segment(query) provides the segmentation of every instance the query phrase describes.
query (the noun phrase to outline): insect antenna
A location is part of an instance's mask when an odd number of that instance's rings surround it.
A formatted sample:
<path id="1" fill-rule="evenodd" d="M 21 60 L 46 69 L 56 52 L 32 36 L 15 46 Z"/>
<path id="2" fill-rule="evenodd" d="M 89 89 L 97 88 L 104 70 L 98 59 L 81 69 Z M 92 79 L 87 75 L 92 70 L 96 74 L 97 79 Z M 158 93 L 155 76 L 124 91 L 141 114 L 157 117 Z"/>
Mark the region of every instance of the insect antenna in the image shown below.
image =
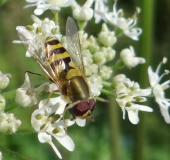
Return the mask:
<path id="1" fill-rule="evenodd" d="M 42 76 L 46 77 L 46 75 L 41 74 L 29 71 L 24 72 L 26 73 L 33 74 L 38 76 Z"/>

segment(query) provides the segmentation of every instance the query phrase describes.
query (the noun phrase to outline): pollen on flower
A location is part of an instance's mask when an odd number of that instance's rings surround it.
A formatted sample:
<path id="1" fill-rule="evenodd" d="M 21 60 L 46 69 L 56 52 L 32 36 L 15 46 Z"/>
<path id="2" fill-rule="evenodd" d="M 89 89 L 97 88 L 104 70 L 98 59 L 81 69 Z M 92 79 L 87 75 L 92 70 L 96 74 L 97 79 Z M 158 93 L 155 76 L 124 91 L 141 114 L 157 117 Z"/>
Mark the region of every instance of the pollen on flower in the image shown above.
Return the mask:
<path id="1" fill-rule="evenodd" d="M 56 115 L 52 116 L 52 122 L 54 122 L 60 119 L 62 117 L 58 114 L 54 114 Z"/>
<path id="2" fill-rule="evenodd" d="M 56 134 L 60 132 L 62 130 L 58 127 L 57 127 L 51 132 L 54 134 Z"/>
<path id="3" fill-rule="evenodd" d="M 30 25 L 27 25 L 26 28 L 27 30 L 32 31 L 35 29 L 34 26 Z"/>
<path id="4" fill-rule="evenodd" d="M 42 115 L 40 114 L 38 114 L 34 117 L 38 120 L 40 120 L 42 117 Z"/>
<path id="5" fill-rule="evenodd" d="M 142 105 L 136 104 L 137 103 L 146 101 L 146 98 L 143 98 L 150 95 L 151 93 L 151 89 L 140 89 L 138 83 L 133 81 L 130 81 L 130 79 L 126 78 L 122 75 L 119 75 L 116 79 L 116 92 L 117 96 L 116 100 L 121 108 L 122 108 L 123 114 L 123 118 L 125 118 L 125 109 L 128 113 L 128 116 L 131 123 L 136 124 L 139 122 L 138 113 L 139 110 L 143 111 L 152 112 L 152 110 L 150 107 Z M 120 77 L 120 82 L 119 80 Z"/>

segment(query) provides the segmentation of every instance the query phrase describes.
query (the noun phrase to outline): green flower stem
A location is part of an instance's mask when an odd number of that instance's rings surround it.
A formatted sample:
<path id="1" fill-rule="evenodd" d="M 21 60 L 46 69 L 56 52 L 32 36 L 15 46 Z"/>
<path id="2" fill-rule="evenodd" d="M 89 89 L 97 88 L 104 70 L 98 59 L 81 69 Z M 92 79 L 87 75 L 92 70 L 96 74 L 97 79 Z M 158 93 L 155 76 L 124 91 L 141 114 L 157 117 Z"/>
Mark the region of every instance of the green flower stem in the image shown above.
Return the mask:
<path id="1" fill-rule="evenodd" d="M 2 152 L 2 156 L 4 152 L 5 153 L 11 156 L 11 159 L 26 160 L 30 160 L 30 158 L 26 156 L 20 154 L 16 152 L 10 150 L 0 145 L 0 151 Z"/>
<path id="2" fill-rule="evenodd" d="M 114 71 L 119 69 L 125 67 L 125 65 L 121 59 L 119 59 L 112 68 Z"/>
<path id="3" fill-rule="evenodd" d="M 78 27 L 79 31 L 83 31 L 87 23 L 87 21 L 78 21 L 77 24 L 78 22 Z"/>
<path id="4" fill-rule="evenodd" d="M 58 11 L 53 11 L 54 21 L 56 25 L 59 25 L 59 22 Z"/>
<path id="5" fill-rule="evenodd" d="M 104 87 L 109 88 L 113 88 L 113 84 L 109 82 L 103 81 L 102 83 Z"/>
<path id="6" fill-rule="evenodd" d="M 112 96 L 112 98 L 116 96 L 111 92 L 107 90 L 103 89 L 102 88 L 101 92 L 106 95 L 108 96 Z"/>
<path id="7" fill-rule="evenodd" d="M 109 125 L 110 131 L 109 129 L 110 135 L 110 145 L 111 159 L 109 160 L 120 160 L 121 147 L 120 146 L 120 127 L 121 125 L 119 121 L 120 121 L 120 120 L 119 116 L 120 118 L 119 111 L 120 109 L 118 105 L 117 104 L 117 103 L 113 97 L 109 97 L 108 115 L 109 121 Z"/>
<path id="8" fill-rule="evenodd" d="M 152 49 L 152 45 L 153 23 L 154 5 L 154 1 L 152 0 L 143 0 L 138 2 L 142 3 L 138 6 L 141 6 L 142 11 L 141 14 L 142 17 L 141 26 L 143 30 L 143 33 L 140 40 L 140 46 L 139 51 L 142 53 L 139 55 L 145 58 L 146 58 L 146 62 L 143 66 L 142 64 L 139 73 L 140 73 L 139 77 L 139 81 L 142 87 L 147 87 L 148 82 L 148 78 L 147 71 L 148 67 L 151 63 Z M 147 118 L 145 118 L 145 113 L 141 113 L 140 116 L 140 122 L 137 126 L 137 130 L 135 138 L 136 138 L 134 142 L 135 142 L 134 151 L 134 160 L 142 160 L 147 159 L 147 155 L 146 158 L 144 154 L 145 152 L 145 148 L 148 148 L 145 146 L 146 134 L 146 130 Z"/>
<path id="9" fill-rule="evenodd" d="M 102 102 L 110 102 L 108 100 L 100 97 L 96 97 L 96 100 Z"/>

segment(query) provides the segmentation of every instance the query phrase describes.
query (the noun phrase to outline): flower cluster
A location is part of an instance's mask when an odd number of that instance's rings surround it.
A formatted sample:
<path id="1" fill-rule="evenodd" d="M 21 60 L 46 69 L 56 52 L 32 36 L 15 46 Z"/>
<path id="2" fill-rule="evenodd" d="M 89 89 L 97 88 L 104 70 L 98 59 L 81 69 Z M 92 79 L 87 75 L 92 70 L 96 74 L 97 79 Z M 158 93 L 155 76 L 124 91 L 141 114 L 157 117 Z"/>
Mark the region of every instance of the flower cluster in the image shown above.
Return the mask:
<path id="1" fill-rule="evenodd" d="M 162 62 L 159 64 L 155 72 L 152 70 L 151 65 L 148 69 L 149 80 L 155 100 L 158 104 L 160 108 L 161 113 L 164 118 L 166 122 L 166 123 L 170 123 L 170 117 L 168 109 L 169 109 L 170 105 L 170 99 L 165 98 L 165 93 L 164 91 L 169 88 L 170 80 L 168 80 L 165 82 L 161 84 L 160 83 L 160 82 L 165 75 L 169 74 L 169 71 L 168 70 L 164 70 L 166 71 L 161 75 L 160 76 L 158 75 L 160 71 L 161 66 L 167 62 L 167 59 L 165 58 L 163 58 Z"/>
<path id="2" fill-rule="evenodd" d="M 64 147 L 70 151 L 73 151 L 74 149 L 74 144 L 71 138 L 67 135 L 66 128 L 64 128 L 74 124 L 74 121 L 68 120 L 65 119 L 63 122 L 62 118 L 63 118 L 64 107 L 66 104 L 64 100 L 60 97 L 56 97 L 58 98 L 51 98 L 48 100 L 44 100 L 40 101 L 39 106 L 39 108 L 35 110 L 32 114 L 31 123 L 33 127 L 38 133 L 38 138 L 41 143 L 46 143 L 50 144 L 53 149 L 59 158 L 61 159 L 62 157 L 60 153 L 55 146 L 52 141 L 52 137 L 53 137 L 61 143 Z"/>
<path id="3" fill-rule="evenodd" d="M 62 156 L 53 142 L 54 138 L 69 151 L 73 151 L 75 146 L 73 141 L 68 134 L 67 128 L 75 124 L 82 127 L 85 126 L 87 117 L 93 120 L 92 112 L 95 108 L 95 103 L 97 100 L 105 102 L 106 101 L 102 96 L 103 93 L 109 96 L 114 95 L 117 102 L 123 112 L 123 119 L 125 119 L 125 112 L 127 111 L 130 122 L 136 125 L 139 121 L 138 112 L 141 111 L 152 112 L 153 109 L 141 103 L 146 102 L 148 97 L 154 96 L 156 101 L 160 107 L 161 113 L 167 123 L 170 123 L 170 117 L 168 111 L 170 104 L 170 100 L 165 98 L 164 90 L 169 87 L 169 80 L 161 84 L 159 83 L 163 76 L 170 72 L 167 71 L 159 77 L 160 66 L 165 62 L 165 58 L 155 72 L 149 66 L 148 71 L 150 86 L 146 89 L 141 89 L 137 82 L 132 81 L 123 74 L 116 75 L 118 69 L 124 67 L 131 68 L 135 67 L 139 64 L 145 63 L 145 59 L 141 57 L 137 57 L 133 47 L 123 48 L 120 53 L 116 53 L 115 46 L 119 41 L 120 35 L 124 35 L 134 40 L 138 40 L 142 32 L 142 28 L 137 28 L 137 16 L 140 11 L 138 8 L 133 16 L 129 18 L 124 18 L 124 13 L 122 9 L 117 10 L 117 0 L 113 5 L 113 11 L 110 11 L 106 5 L 108 0 L 86 0 L 84 5 L 80 6 L 75 0 L 26 0 L 30 4 L 24 7 L 30 7 L 35 6 L 34 15 L 31 16 L 34 24 L 25 26 L 17 26 L 16 29 L 20 37 L 20 41 L 14 41 L 14 43 L 21 43 L 27 48 L 26 57 L 33 57 L 35 60 L 45 72 L 46 76 L 52 83 L 47 82 L 34 89 L 31 83 L 27 72 L 25 75 L 25 82 L 16 92 L 16 102 L 25 107 L 38 106 L 32 114 L 31 119 L 32 126 L 37 133 L 40 143 L 49 143 L 57 155 L 61 160 Z M 43 14 L 47 10 L 51 10 L 55 17 L 58 16 L 62 7 L 71 7 L 74 19 L 77 21 L 79 31 L 73 19 L 69 17 L 66 23 L 66 34 L 61 34 L 60 25 L 58 21 L 53 20 L 46 18 L 42 20 L 35 16 Z M 91 35 L 86 32 L 85 28 L 93 17 L 97 26 L 100 21 L 104 20 L 100 30 L 97 36 Z M 43 100 L 39 100 L 38 95 L 44 91 L 49 92 L 50 96 Z M 5 104 L 5 99 L 0 95 L 0 106 L 2 111 Z M 67 118 L 65 114 L 68 110 L 72 117 Z M 56 98 L 49 97 L 56 92 Z M 0 78 L 0 84 L 6 85 Z M 13 114 L 8 117 L 13 117 Z"/>
<path id="4" fill-rule="evenodd" d="M 5 107 L 6 105 L 6 101 L 2 94 L 0 94 L 0 132 L 4 133 L 9 134 L 15 133 L 20 125 L 21 125 L 21 121 L 15 118 L 13 113 L 8 113 L 4 112 Z M 10 81 L 11 75 L 9 74 L 3 74 L 1 71 L 0 74 L 0 90 L 5 89 L 8 85 Z"/>
<path id="5" fill-rule="evenodd" d="M 150 107 L 143 105 L 139 105 L 138 103 L 147 101 L 145 100 L 147 99 L 143 96 L 149 96 L 151 93 L 151 89 L 140 89 L 140 87 L 138 83 L 133 81 L 130 81 L 130 79 L 125 77 L 125 75 L 121 74 L 114 77 L 116 92 L 116 100 L 121 108 L 122 108 L 123 113 L 123 117 L 125 120 L 125 109 L 128 113 L 128 116 L 131 123 L 136 124 L 139 122 L 138 113 L 139 110 L 143 111 L 152 112 L 152 110 Z"/>

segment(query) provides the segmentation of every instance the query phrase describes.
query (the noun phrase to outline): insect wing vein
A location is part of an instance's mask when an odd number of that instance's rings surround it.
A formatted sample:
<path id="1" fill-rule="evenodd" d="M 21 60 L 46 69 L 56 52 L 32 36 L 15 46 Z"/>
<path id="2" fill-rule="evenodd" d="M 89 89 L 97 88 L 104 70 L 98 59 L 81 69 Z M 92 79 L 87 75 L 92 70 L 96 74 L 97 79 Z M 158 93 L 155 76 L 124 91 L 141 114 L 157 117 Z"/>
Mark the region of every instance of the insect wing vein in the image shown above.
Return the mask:
<path id="1" fill-rule="evenodd" d="M 71 17 L 68 17 L 66 25 L 66 31 L 67 47 L 68 51 L 72 60 L 75 65 L 79 68 L 83 75 L 85 75 L 85 71 L 84 67 L 82 54 L 81 49 L 80 41 L 77 27 L 74 21 Z"/>
<path id="2" fill-rule="evenodd" d="M 18 35 L 21 40 L 22 44 L 23 44 L 27 51 L 35 60 L 40 66 L 44 71 L 50 79 L 52 81 L 56 84 L 58 88 L 62 91 L 62 87 L 60 83 L 57 82 L 57 75 L 50 65 L 46 57 L 45 49 L 44 44 L 45 43 L 40 40 L 39 40 L 31 33 L 24 27 L 17 27 Z"/>

